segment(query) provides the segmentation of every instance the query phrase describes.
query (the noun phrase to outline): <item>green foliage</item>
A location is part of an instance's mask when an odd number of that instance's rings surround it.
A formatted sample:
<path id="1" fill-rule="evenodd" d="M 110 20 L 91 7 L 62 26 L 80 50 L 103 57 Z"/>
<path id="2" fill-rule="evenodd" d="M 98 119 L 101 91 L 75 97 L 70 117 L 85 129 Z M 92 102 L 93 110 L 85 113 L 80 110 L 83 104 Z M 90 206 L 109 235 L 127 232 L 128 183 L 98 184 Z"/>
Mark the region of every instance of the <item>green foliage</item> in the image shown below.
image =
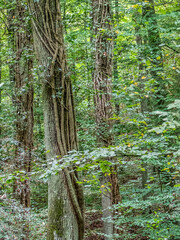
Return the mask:
<path id="1" fill-rule="evenodd" d="M 24 149 L 18 148 L 18 144 L 15 140 L 16 116 L 16 106 L 12 67 L 16 62 L 11 27 L 15 25 L 17 31 L 23 31 L 18 26 L 18 19 L 14 18 L 13 12 L 16 7 L 16 1 L 0 0 L 0 68 L 0 193 L 0 239 L 22 239 L 24 225 L 28 222 L 30 229 L 30 239 L 46 239 L 47 203 L 47 182 L 50 175 L 56 174 L 66 167 L 72 167 L 78 171 L 81 177 L 79 181 L 84 187 L 86 208 L 90 211 L 94 209 L 101 210 L 101 194 L 103 188 L 107 191 L 111 188 L 108 183 L 102 186 L 100 180 L 103 175 L 107 176 L 111 174 L 115 165 L 118 169 L 118 177 L 122 202 L 113 207 L 118 213 L 114 221 L 119 233 L 113 236 L 112 239 L 138 239 L 171 240 L 180 238 L 178 213 L 179 209 L 179 170 L 180 147 L 179 142 L 180 124 L 179 75 L 180 71 L 179 50 L 180 43 L 179 34 L 179 23 L 180 7 L 178 1 L 167 2 L 163 1 L 155 1 L 155 14 L 149 19 L 143 15 L 149 1 L 111 1 L 113 20 L 112 24 L 113 32 L 108 40 L 114 39 L 114 66 L 112 103 L 114 111 L 111 119 L 114 124 L 113 132 L 114 138 L 114 145 L 106 148 L 97 148 L 96 131 L 94 111 L 94 93 L 92 79 L 94 60 L 93 54 L 94 50 L 92 28 L 92 11 L 90 1 L 84 0 L 61 0 L 61 7 L 67 50 L 69 70 L 72 81 L 76 112 L 79 143 L 79 151 L 71 151 L 68 156 L 46 159 L 46 153 L 44 144 L 43 103 L 40 77 L 44 70 L 42 66 L 38 66 L 35 60 L 33 72 L 34 84 L 34 148 L 32 154 L 31 175 L 29 176 L 21 169 L 14 171 L 16 151 L 21 156 L 19 161 L 23 160 Z M 15 181 L 22 182 L 30 178 L 31 182 L 31 213 L 28 209 L 25 213 L 21 206 L 13 199 L 13 185 Z M 155 47 L 152 43 L 153 37 L 159 33 L 160 41 Z M 31 19 L 27 11 L 24 21 L 25 24 Z M 24 60 L 30 57 L 27 48 L 24 52 Z M 141 44 L 137 44 L 137 37 L 141 37 Z M 17 90 L 20 95 L 26 88 Z M 27 8 L 27 1 L 20 2 Z M 157 29 L 153 26 L 157 22 Z M 157 43 L 157 38 L 153 41 Z M 163 65 L 158 65 L 161 61 Z M 150 32 L 153 36 L 149 37 Z"/>
<path id="2" fill-rule="evenodd" d="M 36 213 L 35 211 L 28 209 L 24 209 L 19 203 L 14 200 L 8 198 L 6 194 L 2 194 L 4 195 L 1 195 L 0 204 L 0 238 L 5 239 L 18 239 L 16 240 L 23 238 L 27 239 L 27 235 L 25 235 L 24 230 L 24 228 L 28 225 L 29 232 L 28 235 L 30 240 L 37 239 L 41 240 L 45 240 L 46 238 L 47 210 L 41 210 L 41 212 Z"/>

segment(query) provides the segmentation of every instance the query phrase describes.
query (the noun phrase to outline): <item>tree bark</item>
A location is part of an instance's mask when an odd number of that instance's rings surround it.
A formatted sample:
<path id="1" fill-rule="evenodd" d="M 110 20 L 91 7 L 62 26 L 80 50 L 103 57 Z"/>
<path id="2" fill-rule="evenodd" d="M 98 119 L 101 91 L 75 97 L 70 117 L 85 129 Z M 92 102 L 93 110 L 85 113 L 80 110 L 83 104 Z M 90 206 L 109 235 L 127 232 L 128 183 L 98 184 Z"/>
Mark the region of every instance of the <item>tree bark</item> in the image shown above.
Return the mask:
<path id="1" fill-rule="evenodd" d="M 59 159 L 70 151 L 77 148 L 76 123 L 75 118 L 73 98 L 71 83 L 67 67 L 62 25 L 59 0 L 42 0 L 38 1 L 29 0 L 30 5 L 29 5 L 32 16 L 34 43 L 36 54 L 42 69 L 41 73 L 43 94 L 44 116 L 45 140 L 46 148 L 48 152 L 47 158 L 51 160 Z M 57 175 L 52 175 L 49 180 L 48 201 L 48 240 L 82 240 L 84 233 L 84 216 L 83 218 L 84 207 L 83 194 L 81 186 L 77 182 L 78 175 L 74 171 L 70 173 L 69 169 L 64 169 Z"/>
<path id="2" fill-rule="evenodd" d="M 114 54 L 113 61 L 113 72 L 114 84 L 113 84 L 116 90 L 117 89 L 118 89 L 119 74 L 118 71 L 118 54 L 116 54 L 118 53 Z M 119 22 L 119 11 L 118 13 L 119 4 L 118 0 L 115 0 L 115 17 L 114 22 L 115 22 L 117 26 Z M 120 107 L 119 98 L 118 100 L 116 96 L 115 103 L 115 112 L 118 117 L 120 113 Z M 118 48 L 117 47 L 117 33 L 114 33 L 115 37 L 114 35 L 114 49 Z M 120 121 L 117 121 L 117 124 L 120 124 Z"/>
<path id="3" fill-rule="evenodd" d="M 96 120 L 97 138 L 99 146 L 103 147 L 107 147 L 113 144 L 112 127 L 112 122 L 110 119 L 113 113 L 112 104 L 112 52 L 113 48 L 112 37 L 112 31 L 111 27 L 112 20 L 109 0 L 92 0 L 93 14 L 93 27 L 95 38 L 94 42 L 95 46 L 95 51 L 94 55 L 95 59 L 95 64 L 93 76 L 94 88 L 95 93 L 94 94 L 95 110 Z M 111 209 L 113 205 L 118 203 L 120 199 L 119 189 L 117 175 L 116 167 L 113 168 L 115 169 L 111 169 L 112 173 L 108 176 L 108 174 L 102 176 L 101 184 L 106 186 L 106 185 L 110 184 L 111 191 L 106 191 L 102 189 L 102 204 L 104 223 L 104 229 L 105 239 L 112 239 L 112 236 L 115 231 L 113 221 L 113 210 Z M 111 161 L 113 159 L 108 159 Z"/>
<path id="4" fill-rule="evenodd" d="M 16 157 L 15 164 L 16 169 L 25 171 L 25 177 L 29 178 L 29 174 L 31 170 L 31 166 L 33 143 L 33 91 L 32 60 L 31 35 L 28 24 L 26 21 L 25 8 L 23 4 L 20 0 L 17 0 L 16 3 L 15 16 L 17 19 L 17 25 L 18 31 L 14 31 L 15 51 L 15 66 L 14 64 L 15 72 L 15 92 L 16 114 L 16 139 L 18 143 L 18 147 L 16 153 Z M 30 181 L 27 179 L 21 182 L 16 186 L 21 204 L 25 207 L 30 207 Z"/>

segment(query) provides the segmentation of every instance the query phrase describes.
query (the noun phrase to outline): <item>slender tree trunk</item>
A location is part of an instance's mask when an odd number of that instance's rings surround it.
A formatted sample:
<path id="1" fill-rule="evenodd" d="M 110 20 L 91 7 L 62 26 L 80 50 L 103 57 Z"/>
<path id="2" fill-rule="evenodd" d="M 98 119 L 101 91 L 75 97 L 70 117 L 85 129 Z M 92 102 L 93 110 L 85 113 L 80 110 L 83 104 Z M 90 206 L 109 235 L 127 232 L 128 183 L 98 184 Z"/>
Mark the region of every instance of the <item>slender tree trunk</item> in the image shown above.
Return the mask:
<path id="1" fill-rule="evenodd" d="M 150 0 L 145 2 L 142 13 L 142 15 L 136 10 L 135 16 L 137 25 L 135 29 L 136 35 L 136 41 L 139 53 L 139 82 L 141 82 L 141 92 L 144 92 L 144 84 L 142 78 L 146 70 L 143 64 L 143 59 L 151 59 L 151 63 L 152 65 L 150 71 L 151 75 L 156 82 L 155 86 L 158 89 L 155 95 L 156 101 L 153 106 L 160 108 L 164 102 L 164 96 L 165 92 L 163 88 L 163 80 L 162 76 L 163 66 L 163 60 L 161 46 L 160 47 L 161 41 L 156 16 L 154 5 L 154 0 Z M 149 100 L 145 98 L 144 93 L 143 95 L 141 101 L 141 111 L 143 115 L 148 111 L 153 109 L 149 109 Z M 142 166 L 146 171 L 142 171 L 142 188 L 146 187 L 148 176 L 148 167 L 147 163 L 143 163 Z M 147 28 L 147 36 L 142 36 L 140 33 L 141 28 L 140 23 L 146 22 Z M 143 47 L 146 43 L 146 52 L 142 51 Z M 148 196 L 144 195 L 143 199 L 146 200 Z M 136 4 L 139 1 L 135 0 Z"/>
<path id="2" fill-rule="evenodd" d="M 32 57 L 28 57 L 32 55 L 31 42 L 31 36 L 26 22 L 25 9 L 23 4 L 20 0 L 16 0 L 16 11 L 15 16 L 18 22 L 17 23 L 18 31 L 15 31 L 15 53 L 16 57 L 15 62 L 15 97 L 17 113 L 16 114 L 16 139 L 18 143 L 18 146 L 16 154 L 16 168 L 19 170 L 25 170 L 26 174 L 26 177 L 28 177 L 31 170 L 32 151 L 33 145 L 33 87 L 32 64 Z M 21 183 L 21 186 L 17 186 L 19 191 L 18 193 L 21 203 L 25 207 L 30 207 L 30 183 L 28 179 L 27 179 Z"/>
<path id="3" fill-rule="evenodd" d="M 113 61 L 113 70 L 114 84 L 113 84 L 116 90 L 118 86 L 119 75 L 118 70 L 118 54 L 116 54 L 115 56 L 114 54 Z M 119 9 L 119 4 L 118 0 L 115 0 L 115 21 L 116 25 L 118 25 L 119 19 L 119 14 L 118 7 Z M 117 116 L 120 114 L 120 105 L 118 99 L 115 99 L 115 111 L 117 112 L 115 112 Z M 116 50 L 117 46 L 117 33 L 114 33 L 115 37 L 114 38 L 114 47 Z M 120 121 L 116 122 L 119 123 L 120 123 Z"/>
<path id="4" fill-rule="evenodd" d="M 37 105 L 35 106 L 35 110 L 36 108 L 38 109 L 36 113 L 36 118 L 35 120 L 37 128 L 37 132 L 38 138 L 43 139 L 44 134 L 43 129 L 43 116 L 42 118 L 43 113 L 41 99 L 41 92 L 40 85 L 38 84 L 36 92 L 36 99 Z"/>
<path id="5" fill-rule="evenodd" d="M 66 35 L 67 31 L 66 20 L 66 9 L 67 5 L 66 0 L 63 0 L 63 15 L 62 13 L 63 17 L 62 15 L 63 25 L 64 32 Z"/>
<path id="6" fill-rule="evenodd" d="M 112 49 L 113 51 L 111 22 L 112 21 L 110 9 L 110 5 L 109 0 L 92 0 L 93 12 L 93 24 L 94 34 L 96 37 L 94 41 L 95 45 L 95 67 L 93 75 L 94 86 L 95 96 L 94 94 L 95 110 L 96 117 L 97 139 L 100 146 L 104 146 L 106 147 L 113 144 L 112 127 L 112 122 L 110 119 L 112 116 L 113 111 L 112 108 Z M 110 176 L 102 176 L 101 184 L 106 186 L 110 182 L 111 191 L 102 191 L 102 203 L 104 223 L 104 229 L 105 239 L 112 239 L 112 234 L 114 233 L 113 218 L 113 210 L 109 208 L 111 208 L 113 204 L 117 204 L 120 199 L 119 189 L 116 168 L 115 166 Z"/>
<path id="7" fill-rule="evenodd" d="M 49 152 L 47 158 L 56 159 L 68 154 L 69 151 L 77 148 L 76 123 L 75 118 L 73 98 L 71 83 L 68 73 L 66 61 L 66 56 L 64 44 L 62 24 L 59 0 L 42 0 L 38 1 L 30 0 L 30 11 L 32 15 L 34 45 L 39 63 L 43 68 L 42 86 L 43 90 L 44 119 L 45 137 L 46 148 Z M 83 194 L 81 186 L 77 182 L 78 175 L 74 172 L 69 173 L 69 169 L 64 169 L 57 175 L 52 175 L 49 180 L 48 201 L 48 240 L 82 240 L 84 233 L 84 216 L 83 218 L 84 207 Z"/>
<path id="8" fill-rule="evenodd" d="M 138 80 L 140 84 L 141 94 L 141 110 L 142 114 L 145 114 L 148 110 L 148 100 L 145 95 L 146 95 L 144 89 L 144 81 L 142 77 L 146 74 L 145 73 L 146 70 L 143 63 L 144 58 L 146 58 L 145 53 L 144 51 L 143 53 L 143 45 L 145 41 L 146 43 L 146 37 L 143 36 L 141 30 L 142 14 L 137 10 L 136 9 L 133 16 L 136 23 L 135 32 L 136 42 L 138 50 L 138 69 L 139 71 L 138 76 Z M 141 183 L 143 185 L 141 185 L 143 189 L 146 187 L 148 175 L 147 174 L 147 164 L 142 163 L 142 168 L 146 169 L 144 170 L 146 171 L 142 171 L 141 176 L 142 176 Z M 146 195 L 143 197 L 144 201 L 146 199 Z M 139 2 L 137 1 L 139 0 L 135 0 L 135 3 Z"/>
<path id="9" fill-rule="evenodd" d="M 7 15 L 8 21 L 8 46 L 11 50 L 11 54 L 14 55 L 15 49 L 15 40 L 14 42 L 15 34 L 15 24 L 14 20 L 15 22 L 14 16 L 15 18 L 15 9 L 13 8 L 9 10 Z M 14 61 L 13 61 L 9 63 L 9 78 L 10 82 L 14 85 L 15 81 L 15 66 Z M 14 94 L 13 96 L 13 101 L 14 99 Z"/>
<path id="10" fill-rule="evenodd" d="M 139 81 L 141 84 L 141 93 L 144 93 L 144 87 L 143 80 L 142 81 L 143 72 L 144 68 L 142 58 L 143 58 L 142 53 L 142 47 L 143 41 L 142 37 L 139 32 L 140 31 L 140 27 L 138 25 L 135 30 L 136 34 L 136 41 L 138 49 L 139 55 L 139 67 L 138 65 L 139 71 Z M 142 171 L 142 188 L 144 189 L 146 187 L 148 175 L 147 174 L 147 168 L 148 168 L 147 164 L 143 164 L 142 162 L 142 168 L 146 169 L 144 170 L 146 171 Z M 148 111 L 148 100 L 145 96 L 145 94 L 143 94 L 142 98 L 141 99 L 141 110 L 142 114 L 146 114 L 144 113 Z M 146 197 L 146 195 L 144 198 L 145 201 Z"/>
<path id="11" fill-rule="evenodd" d="M 153 62 L 155 66 L 159 66 L 161 68 L 163 67 L 162 50 L 160 45 L 161 45 L 160 33 L 159 30 L 157 21 L 157 17 L 155 11 L 154 4 L 154 0 L 149 0 L 144 2 L 146 2 L 146 3 L 143 8 L 143 17 L 146 22 L 148 34 L 148 42 L 150 49 L 150 55 L 152 59 L 152 64 Z M 156 74 L 153 72 L 152 72 L 152 73 Z M 152 70 L 154 70 L 153 68 Z"/>
<path id="12" fill-rule="evenodd" d="M 154 106 L 157 108 L 161 107 L 164 105 L 165 99 L 164 99 L 166 95 L 164 82 L 162 74 L 163 70 L 163 58 L 161 46 L 161 41 L 160 34 L 157 21 L 157 17 L 155 11 L 154 4 L 154 0 L 149 0 L 144 2 L 143 10 L 142 12 L 143 22 L 147 27 L 147 33 L 148 47 L 149 47 L 147 56 L 151 61 L 151 67 L 150 72 L 155 81 L 155 85 L 154 85 L 158 90 L 156 93 Z"/>

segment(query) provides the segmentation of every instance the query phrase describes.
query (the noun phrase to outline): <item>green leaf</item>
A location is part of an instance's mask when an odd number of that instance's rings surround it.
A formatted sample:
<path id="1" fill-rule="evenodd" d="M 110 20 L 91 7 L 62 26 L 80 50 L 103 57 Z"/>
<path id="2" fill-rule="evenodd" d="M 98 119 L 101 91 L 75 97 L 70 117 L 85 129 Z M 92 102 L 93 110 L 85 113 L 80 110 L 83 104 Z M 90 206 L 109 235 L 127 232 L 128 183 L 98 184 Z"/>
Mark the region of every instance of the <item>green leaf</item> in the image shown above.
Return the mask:
<path id="1" fill-rule="evenodd" d="M 180 109 L 180 100 L 178 99 L 177 98 L 174 102 L 174 103 L 168 105 L 168 109 L 176 108 Z"/>
<path id="2" fill-rule="evenodd" d="M 174 185 L 174 187 L 180 187 L 180 184 L 176 184 L 178 185 Z"/>

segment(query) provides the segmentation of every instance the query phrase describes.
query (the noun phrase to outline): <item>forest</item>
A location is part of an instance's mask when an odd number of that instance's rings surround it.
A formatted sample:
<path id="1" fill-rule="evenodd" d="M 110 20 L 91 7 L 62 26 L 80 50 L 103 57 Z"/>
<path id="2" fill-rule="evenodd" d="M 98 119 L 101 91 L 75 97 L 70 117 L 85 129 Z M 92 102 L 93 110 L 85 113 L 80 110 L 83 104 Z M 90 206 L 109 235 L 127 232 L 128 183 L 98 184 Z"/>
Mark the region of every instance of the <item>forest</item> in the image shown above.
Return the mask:
<path id="1" fill-rule="evenodd" d="M 180 165 L 180 13 L 180 0 L 0 0 L 0 207 L 0 240 L 156 240 L 180 240 Z"/>

